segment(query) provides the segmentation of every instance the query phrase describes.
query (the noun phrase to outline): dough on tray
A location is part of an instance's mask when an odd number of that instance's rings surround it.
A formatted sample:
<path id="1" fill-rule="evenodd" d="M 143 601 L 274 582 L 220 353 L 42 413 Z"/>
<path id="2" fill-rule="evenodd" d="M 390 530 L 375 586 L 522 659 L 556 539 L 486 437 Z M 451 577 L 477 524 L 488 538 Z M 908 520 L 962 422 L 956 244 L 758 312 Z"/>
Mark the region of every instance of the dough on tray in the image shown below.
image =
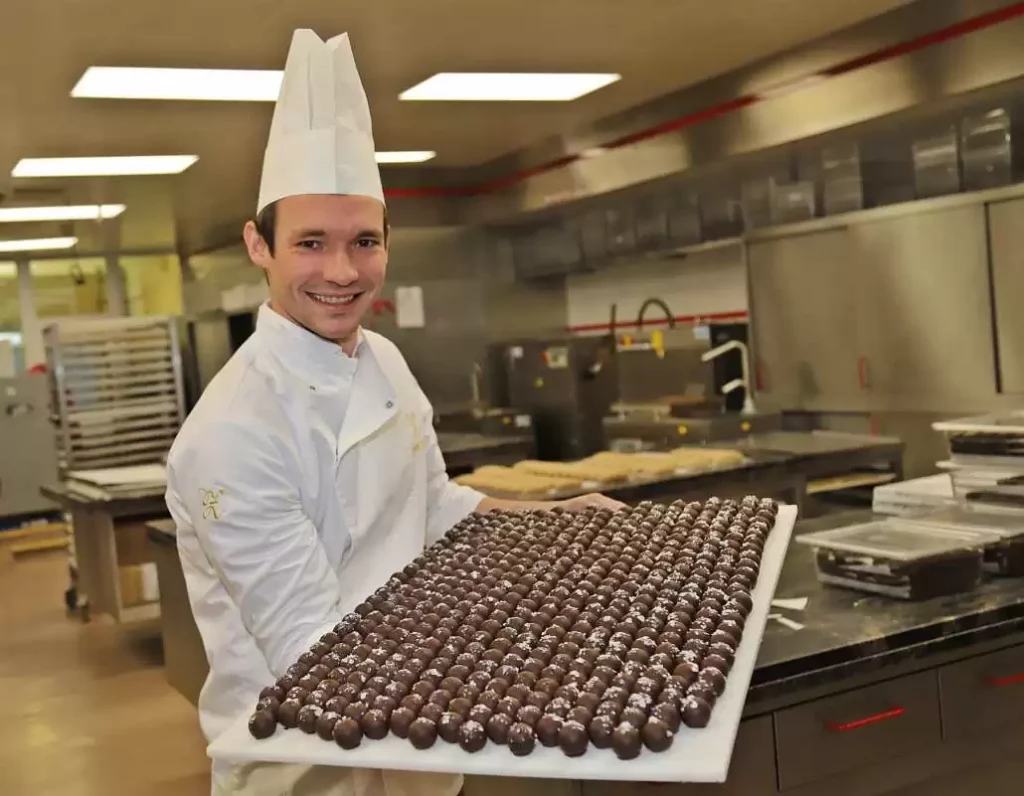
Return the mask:
<path id="1" fill-rule="evenodd" d="M 669 453 L 677 463 L 677 467 L 700 470 L 739 465 L 747 460 L 741 452 L 730 449 L 721 449 L 697 447 L 679 447 Z"/>
<path id="2" fill-rule="evenodd" d="M 579 486 L 583 479 L 539 475 L 511 467 L 495 465 L 488 465 L 479 468 L 471 473 L 456 477 L 454 481 L 459 484 L 482 490 L 521 495 L 542 495 L 554 490 L 575 488 Z"/>
<path id="3" fill-rule="evenodd" d="M 626 480 L 629 476 L 630 472 L 629 468 L 621 463 L 613 462 L 609 463 L 595 462 L 592 458 L 573 462 L 558 462 L 527 460 L 518 462 L 513 469 L 537 475 L 565 478 L 574 478 L 581 482 L 612 482 Z"/>

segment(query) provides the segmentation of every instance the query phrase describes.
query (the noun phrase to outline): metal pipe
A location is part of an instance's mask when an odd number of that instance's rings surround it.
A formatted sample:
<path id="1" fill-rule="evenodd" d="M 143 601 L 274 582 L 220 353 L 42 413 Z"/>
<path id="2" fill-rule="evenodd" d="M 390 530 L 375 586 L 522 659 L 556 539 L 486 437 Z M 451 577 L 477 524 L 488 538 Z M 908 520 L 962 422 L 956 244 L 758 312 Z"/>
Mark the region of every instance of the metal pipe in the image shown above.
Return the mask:
<path id="1" fill-rule="evenodd" d="M 669 328 L 675 328 L 676 324 L 675 317 L 668 305 L 661 299 L 652 297 L 645 300 L 640 309 L 637 317 L 636 326 L 637 331 L 642 331 L 643 320 L 647 310 L 650 306 L 655 305 L 662 309 L 668 322 Z"/>

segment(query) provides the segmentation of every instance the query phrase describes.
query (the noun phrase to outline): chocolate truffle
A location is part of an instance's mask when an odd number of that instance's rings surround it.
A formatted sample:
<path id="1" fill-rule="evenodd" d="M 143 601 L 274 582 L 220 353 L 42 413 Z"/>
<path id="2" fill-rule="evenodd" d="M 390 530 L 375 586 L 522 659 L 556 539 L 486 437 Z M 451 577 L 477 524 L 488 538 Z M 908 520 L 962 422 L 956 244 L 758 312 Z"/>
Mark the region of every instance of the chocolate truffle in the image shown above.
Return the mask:
<path id="1" fill-rule="evenodd" d="M 711 708 L 706 701 L 698 697 L 691 697 L 684 703 L 682 713 L 682 721 L 688 727 L 696 729 L 706 727 L 710 719 L 711 712 Z"/>
<path id="2" fill-rule="evenodd" d="M 573 757 L 581 756 L 586 752 L 589 742 L 587 728 L 581 723 L 571 720 L 564 723 L 561 728 L 558 737 L 559 745 L 566 756 Z"/>
<path id="3" fill-rule="evenodd" d="M 672 744 L 674 734 L 667 724 L 656 718 L 651 717 L 647 722 L 642 729 L 642 739 L 645 746 L 653 752 L 662 752 L 667 750 Z"/>
<path id="4" fill-rule="evenodd" d="M 278 710 L 277 717 L 283 727 L 287 729 L 291 729 L 296 727 L 298 714 L 303 707 L 302 703 L 293 699 L 288 699 L 283 702 Z"/>
<path id="5" fill-rule="evenodd" d="M 513 725 L 513 720 L 510 716 L 503 714 L 493 714 L 486 724 L 486 729 L 489 739 L 496 744 L 503 745 L 507 744 L 510 729 Z"/>
<path id="6" fill-rule="evenodd" d="M 252 736 L 257 739 L 265 739 L 270 737 L 275 733 L 277 723 L 273 715 L 268 710 L 257 710 L 250 718 L 248 725 L 249 731 Z"/>
<path id="7" fill-rule="evenodd" d="M 459 742 L 459 732 L 460 728 L 464 722 L 464 718 L 459 714 L 451 712 L 446 712 L 440 719 L 437 724 L 437 732 L 439 737 L 447 743 L 454 744 Z"/>
<path id="8" fill-rule="evenodd" d="M 422 750 L 428 749 L 433 746 L 436 741 L 438 733 L 437 725 L 434 721 L 421 717 L 415 720 L 411 725 L 409 729 L 408 736 L 409 740 L 415 748 Z"/>
<path id="9" fill-rule="evenodd" d="M 474 753 L 483 749 L 487 741 L 487 734 L 484 726 L 478 722 L 474 721 L 466 721 L 460 726 L 458 734 L 458 742 L 463 750 L 470 753 Z"/>
<path id="10" fill-rule="evenodd" d="M 508 735 L 508 746 L 513 755 L 520 756 L 525 756 L 530 754 L 533 750 L 535 746 L 535 738 L 533 729 L 528 725 L 521 723 L 514 723 L 510 729 Z"/>
<path id="11" fill-rule="evenodd" d="M 343 717 L 336 722 L 333 729 L 333 740 L 342 748 L 348 750 L 357 748 L 361 743 L 363 734 L 359 722 L 352 718 L 348 717 Z"/>
<path id="12" fill-rule="evenodd" d="M 612 735 L 612 747 L 619 758 L 624 760 L 635 759 L 640 753 L 642 744 L 640 731 L 630 723 L 623 722 L 617 726 Z"/>
<path id="13" fill-rule="evenodd" d="M 411 710 L 404 707 L 400 707 L 391 714 L 389 721 L 391 732 L 397 737 L 404 739 L 408 738 L 409 731 L 412 724 L 416 719 L 416 714 Z"/>

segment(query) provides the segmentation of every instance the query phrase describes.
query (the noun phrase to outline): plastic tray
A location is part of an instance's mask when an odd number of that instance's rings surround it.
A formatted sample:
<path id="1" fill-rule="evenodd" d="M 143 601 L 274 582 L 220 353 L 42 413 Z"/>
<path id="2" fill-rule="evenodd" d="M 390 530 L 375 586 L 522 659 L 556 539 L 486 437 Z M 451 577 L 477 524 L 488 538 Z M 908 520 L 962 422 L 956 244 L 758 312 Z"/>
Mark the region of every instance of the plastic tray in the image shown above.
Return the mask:
<path id="1" fill-rule="evenodd" d="M 906 518 L 907 522 L 930 528 L 943 528 L 977 532 L 986 536 L 998 536 L 996 540 L 986 542 L 983 554 L 983 570 L 991 574 L 1013 577 L 1024 576 L 1024 510 L 982 510 L 966 507 L 953 507 Z"/>
<path id="2" fill-rule="evenodd" d="M 818 580 L 822 583 L 850 588 L 900 599 L 916 600 L 969 591 L 980 583 L 985 545 L 998 540 L 998 535 L 943 527 L 935 528 L 891 519 L 800 536 L 796 541 L 814 547 Z"/>

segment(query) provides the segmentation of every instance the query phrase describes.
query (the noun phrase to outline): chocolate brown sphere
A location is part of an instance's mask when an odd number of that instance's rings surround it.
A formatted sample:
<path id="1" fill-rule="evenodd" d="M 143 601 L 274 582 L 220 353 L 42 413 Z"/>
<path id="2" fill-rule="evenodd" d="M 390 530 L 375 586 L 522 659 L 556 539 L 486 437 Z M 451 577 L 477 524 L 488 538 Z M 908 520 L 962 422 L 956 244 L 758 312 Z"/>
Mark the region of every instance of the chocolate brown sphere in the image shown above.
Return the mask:
<path id="1" fill-rule="evenodd" d="M 636 758 L 640 753 L 642 745 L 640 730 L 630 723 L 624 722 L 617 726 L 612 735 L 612 748 L 620 759 L 627 760 Z"/>
<path id="2" fill-rule="evenodd" d="M 250 718 L 248 724 L 249 731 L 252 736 L 257 739 L 265 739 L 270 737 L 275 733 L 277 722 L 272 714 L 266 710 L 257 710 Z"/>
<path id="3" fill-rule="evenodd" d="M 528 725 L 521 723 L 514 723 L 509 731 L 508 738 L 508 746 L 513 755 L 520 756 L 525 756 L 531 753 L 535 747 L 535 738 L 533 729 Z"/>
<path id="4" fill-rule="evenodd" d="M 348 750 L 355 749 L 361 744 L 362 738 L 362 731 L 359 722 L 352 718 L 348 717 L 343 717 L 336 722 L 333 729 L 333 740 L 342 748 Z"/>

